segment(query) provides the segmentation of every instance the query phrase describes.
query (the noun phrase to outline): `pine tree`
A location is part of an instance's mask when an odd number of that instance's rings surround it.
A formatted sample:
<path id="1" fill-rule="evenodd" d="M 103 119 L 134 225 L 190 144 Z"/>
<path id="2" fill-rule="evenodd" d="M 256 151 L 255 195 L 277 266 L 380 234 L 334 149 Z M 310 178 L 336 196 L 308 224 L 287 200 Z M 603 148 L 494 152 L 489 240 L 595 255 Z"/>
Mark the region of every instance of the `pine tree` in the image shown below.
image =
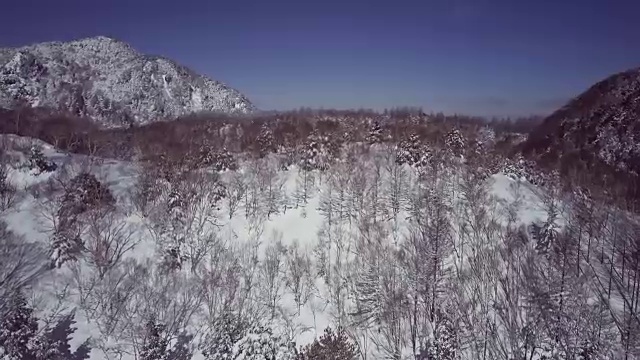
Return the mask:
<path id="1" fill-rule="evenodd" d="M 352 360 L 357 358 L 357 346 L 351 342 L 343 329 L 339 329 L 336 333 L 328 326 L 321 337 L 303 348 L 296 358 L 298 360 Z"/>
<path id="2" fill-rule="evenodd" d="M 266 123 L 262 125 L 260 133 L 256 140 L 260 157 L 264 157 L 268 154 L 276 151 L 275 142 L 274 138 L 273 133 Z"/>
<path id="3" fill-rule="evenodd" d="M 253 328 L 251 332 L 244 337 L 239 343 L 237 349 L 237 356 L 233 359 L 240 359 L 240 355 L 243 360 L 295 360 L 296 352 L 295 344 L 286 340 L 283 336 L 275 335 L 270 327 L 258 325 Z"/>
<path id="4" fill-rule="evenodd" d="M 465 146 L 466 141 L 464 137 L 458 129 L 453 129 L 445 136 L 445 145 L 447 149 L 453 156 L 458 157 L 462 156 L 464 152 Z"/>
<path id="5" fill-rule="evenodd" d="M 0 212 L 8 209 L 14 204 L 15 200 L 16 188 L 8 180 L 8 176 L 6 167 L 0 162 Z"/>
<path id="6" fill-rule="evenodd" d="M 57 165 L 53 162 L 46 159 L 39 146 L 33 145 L 30 150 L 29 163 L 29 168 L 33 170 L 37 170 L 40 175 L 40 173 L 56 171 Z"/>
<path id="7" fill-rule="evenodd" d="M 165 245 L 161 266 L 163 270 L 170 271 L 181 269 L 184 262 L 187 258 L 183 253 L 187 223 L 186 206 L 186 201 L 182 192 L 174 188 L 168 195 L 165 208 L 168 218 L 165 224 L 162 224 L 168 232 L 164 235 L 168 236 L 168 241 Z"/>
<path id="8" fill-rule="evenodd" d="M 396 149 L 395 162 L 399 165 L 407 164 L 409 165 L 413 165 L 419 162 L 420 158 L 422 157 L 421 150 L 422 146 L 419 137 L 415 134 L 411 134 L 409 139 L 401 141 L 400 143 L 396 145 Z"/>
<path id="9" fill-rule="evenodd" d="M 212 333 L 207 336 L 203 348 L 203 354 L 207 360 L 291 360 L 295 359 L 295 345 L 289 342 L 283 337 L 274 334 L 271 328 L 263 326 L 259 324 L 252 324 L 245 319 L 241 319 L 234 314 L 228 313 L 224 315 L 214 324 Z"/>
<path id="10" fill-rule="evenodd" d="M 73 218 L 90 210 L 97 209 L 104 206 L 111 206 L 115 204 L 115 200 L 110 190 L 106 187 L 92 174 L 84 172 L 74 177 L 69 183 L 61 200 L 61 206 L 57 213 L 61 223 L 69 219 Z"/>
<path id="11" fill-rule="evenodd" d="M 81 344 L 73 353 L 69 344 L 71 340 L 71 335 L 77 330 L 71 326 L 75 323 L 74 318 L 74 314 L 73 312 L 61 317 L 55 325 L 54 327 L 45 329 L 43 336 L 44 338 L 43 345 L 40 351 L 47 356 L 40 357 L 44 359 L 69 360 L 80 360 L 89 358 L 90 349 L 88 346 L 87 342 Z"/>
<path id="12" fill-rule="evenodd" d="M 190 347 L 193 336 L 183 333 L 178 335 L 175 344 L 171 346 L 165 330 L 165 325 L 158 323 L 152 319 L 145 324 L 145 333 L 142 348 L 139 356 L 140 360 L 189 360 L 193 357 L 193 352 Z"/>
<path id="13" fill-rule="evenodd" d="M 446 315 L 440 313 L 440 315 L 434 331 L 434 338 L 429 342 L 427 344 L 424 350 L 419 354 L 418 359 L 421 360 L 453 360 L 457 359 L 458 340 L 454 325 Z"/>
<path id="14" fill-rule="evenodd" d="M 14 360 L 79 360 L 88 359 L 90 351 L 87 340 L 72 352 L 69 343 L 72 335 L 76 329 L 72 327 L 74 323 L 74 312 L 60 317 L 53 327 L 48 327 L 38 330 L 38 319 L 34 316 L 34 312 L 21 294 L 17 294 L 11 301 L 11 309 L 0 320 L 0 356 L 4 356 L 3 359 Z"/>
<path id="15" fill-rule="evenodd" d="M 53 265 L 58 268 L 59 268 L 65 263 L 69 261 L 76 261 L 84 249 L 84 243 L 78 234 L 74 233 L 70 230 L 58 231 L 53 236 L 51 244 Z"/>
<path id="16" fill-rule="evenodd" d="M 16 359 L 28 359 L 27 355 L 31 353 L 30 347 L 32 339 L 36 336 L 38 329 L 37 319 L 33 316 L 33 310 L 27 305 L 27 301 L 21 294 L 17 294 L 12 299 L 8 299 L 11 303 L 9 312 L 1 319 L 0 326 L 0 348 L 3 348 L 5 353 Z"/>
<path id="17" fill-rule="evenodd" d="M 193 356 L 193 352 L 190 345 L 193 339 L 193 335 L 183 334 L 178 335 L 176 342 L 172 348 L 168 352 L 167 356 L 167 360 L 190 360 Z"/>
<path id="18" fill-rule="evenodd" d="M 94 175 L 87 173 L 80 173 L 72 179 L 66 189 L 61 201 L 61 205 L 57 212 L 57 227 L 52 239 L 52 256 L 55 266 L 59 267 L 67 261 L 75 261 L 84 249 L 84 243 L 80 237 L 82 230 L 82 221 L 81 216 L 89 211 L 100 210 L 114 205 L 115 201 L 109 189 L 104 186 L 98 181 Z"/>
<path id="19" fill-rule="evenodd" d="M 153 320 L 149 320 L 146 324 L 144 342 L 140 354 L 140 360 L 166 360 L 166 352 L 169 341 L 162 335 L 166 327 L 162 324 L 158 324 Z"/>
<path id="20" fill-rule="evenodd" d="M 532 224 L 531 229 L 531 233 L 532 237 L 535 242 L 535 249 L 541 254 L 545 254 L 549 252 L 550 247 L 556 243 L 558 237 L 559 229 L 557 222 L 558 218 L 558 210 L 554 200 L 549 200 L 547 204 L 547 219 L 541 224 Z"/>
<path id="21" fill-rule="evenodd" d="M 238 165 L 236 160 L 234 156 L 224 147 L 220 152 L 216 153 L 215 159 L 215 163 L 214 167 L 216 171 L 224 171 L 229 170 L 234 171 L 238 169 Z"/>
<path id="22" fill-rule="evenodd" d="M 383 141 L 383 133 L 382 128 L 379 123 L 380 122 L 374 121 L 370 129 L 366 139 L 369 144 L 373 144 L 380 143 Z"/>

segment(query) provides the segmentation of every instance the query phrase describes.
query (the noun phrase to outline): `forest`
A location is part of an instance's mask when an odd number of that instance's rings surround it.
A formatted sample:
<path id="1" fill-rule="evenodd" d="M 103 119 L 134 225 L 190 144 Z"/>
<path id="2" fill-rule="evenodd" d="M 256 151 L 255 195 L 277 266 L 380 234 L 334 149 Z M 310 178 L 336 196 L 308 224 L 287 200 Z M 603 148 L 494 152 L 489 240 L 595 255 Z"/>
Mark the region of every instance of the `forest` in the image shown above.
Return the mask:
<path id="1" fill-rule="evenodd" d="M 613 191 L 586 184 L 579 175 L 541 166 L 519 154 L 518 148 L 537 119 L 481 121 L 463 117 L 452 118 L 410 109 L 376 112 L 301 111 L 235 119 L 211 114 L 136 128 L 112 130 L 95 129 L 79 120 L 22 110 L 2 114 L 0 185 L 0 358 L 12 359 L 269 360 L 387 359 L 454 360 L 631 359 L 640 358 L 640 319 L 637 312 L 640 293 L 640 221 Z"/>

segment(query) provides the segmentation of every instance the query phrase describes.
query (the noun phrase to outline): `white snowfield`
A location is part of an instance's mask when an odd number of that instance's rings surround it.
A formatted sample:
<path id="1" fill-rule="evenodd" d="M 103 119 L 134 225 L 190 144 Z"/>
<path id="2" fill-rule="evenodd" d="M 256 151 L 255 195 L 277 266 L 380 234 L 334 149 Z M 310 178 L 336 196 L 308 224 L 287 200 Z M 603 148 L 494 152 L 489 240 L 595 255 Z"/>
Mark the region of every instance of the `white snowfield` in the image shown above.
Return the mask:
<path id="1" fill-rule="evenodd" d="M 415 168 L 395 164 L 388 150 L 376 147 L 356 155 L 356 160 L 342 159 L 325 171 L 307 171 L 295 166 L 281 171 L 278 156 L 240 162 L 240 170 L 219 173 L 226 197 L 216 201 L 213 193 L 220 187 L 212 182 L 210 172 L 204 170 L 197 180 L 184 186 L 196 191 L 182 200 L 168 184 L 158 181 L 150 190 L 158 192 L 156 199 L 141 207 L 136 198 L 144 171 L 139 164 L 64 154 L 41 142 L 44 155 L 59 166 L 55 172 L 39 174 L 16 165 L 26 162 L 26 153 L 34 140 L 4 135 L 3 141 L 13 143 L 8 178 L 19 190 L 19 202 L 2 216 L 11 230 L 30 242 L 51 243 L 58 193 L 46 192 L 47 181 L 67 179 L 83 170 L 94 174 L 113 194 L 117 205 L 109 222 L 100 222 L 102 232 L 129 237 L 131 246 L 106 274 L 100 278 L 88 253 L 53 270 L 32 290 L 31 300 L 42 319 L 74 309 L 77 323 L 72 348 L 90 338 L 91 359 L 139 359 L 142 328 L 151 316 L 167 326 L 167 335 L 174 343 L 181 330 L 193 334 L 194 359 L 204 359 L 219 320 L 224 309 L 238 311 L 300 347 L 321 336 L 326 327 L 346 329 L 363 359 L 414 359 L 417 351 L 433 340 L 439 312 L 458 306 L 447 318 L 459 319 L 459 358 L 477 359 L 479 354 L 514 354 L 521 349 L 500 349 L 495 343 L 508 344 L 509 329 L 499 311 L 514 264 L 499 255 L 506 249 L 505 230 L 548 220 L 544 190 L 499 172 L 477 183 L 464 181 L 464 166 L 459 164 L 426 173 L 426 180 L 419 180 Z M 180 250 L 179 267 L 165 273 L 160 270 L 165 254 L 173 246 Z M 601 281 L 608 279 L 605 267 L 595 264 L 590 271 Z M 535 251 L 532 241 L 519 250 L 522 262 Z M 491 320 L 499 340 L 486 344 Z M 609 296 L 615 314 L 622 305 L 618 296 Z M 236 356 L 219 359 L 255 359 L 241 354 L 234 343 Z M 521 320 L 531 314 L 524 310 L 510 315 Z M 86 247 L 92 240 L 90 225 L 86 232 Z M 527 359 L 540 359 L 544 352 L 538 351 Z M 509 209 L 515 214 L 515 223 L 509 221 Z M 557 228 L 564 226 L 565 219 L 558 217 Z"/>

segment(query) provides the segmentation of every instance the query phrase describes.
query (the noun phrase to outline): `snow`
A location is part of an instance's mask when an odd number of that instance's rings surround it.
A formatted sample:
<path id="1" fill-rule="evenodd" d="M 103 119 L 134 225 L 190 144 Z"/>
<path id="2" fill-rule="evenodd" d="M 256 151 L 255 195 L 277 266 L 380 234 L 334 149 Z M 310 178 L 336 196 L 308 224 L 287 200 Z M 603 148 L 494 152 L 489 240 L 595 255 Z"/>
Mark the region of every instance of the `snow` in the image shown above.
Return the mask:
<path id="1" fill-rule="evenodd" d="M 55 173 L 38 174 L 23 168 L 10 167 L 9 180 L 20 189 L 21 199 L 17 206 L 3 216 L 10 229 L 29 240 L 47 243 L 51 232 L 51 224 L 41 218 L 43 198 L 38 198 L 34 190 L 59 175 L 62 167 L 75 171 L 88 170 L 110 189 L 119 204 L 121 218 L 135 233 L 140 242 L 124 258 L 141 262 L 158 259 L 159 248 L 148 225 L 150 219 L 137 210 L 132 202 L 132 194 L 142 170 L 134 163 L 59 153 L 49 145 L 40 142 L 46 157 L 61 165 Z M 314 170 L 316 184 L 306 204 L 302 203 L 296 208 L 292 197 L 300 185 L 299 180 L 303 169 L 293 166 L 277 173 L 283 184 L 283 190 L 289 199 L 286 205 L 281 203 L 279 212 L 268 216 L 262 214 L 247 217 L 241 208 L 229 220 L 227 204 L 224 200 L 215 224 L 216 233 L 223 242 L 237 248 L 259 243 L 258 259 L 264 261 L 267 248 L 279 239 L 286 248 L 298 243 L 302 251 L 311 254 L 321 241 L 322 230 L 326 228 L 326 220 L 321 210 L 323 196 L 329 196 L 330 179 Z M 284 289 L 278 304 L 289 323 L 278 317 L 269 324 L 281 333 L 293 335 L 298 346 L 308 344 L 321 335 L 326 327 L 335 325 L 337 309 L 331 301 L 330 289 L 323 277 L 315 275 L 313 296 L 299 310 L 290 291 Z M 506 174 L 496 173 L 486 180 L 489 187 L 489 195 L 495 197 L 497 209 L 495 214 L 499 219 L 502 209 L 515 201 L 517 190 L 522 202 L 518 212 L 519 223 L 526 225 L 546 219 L 544 200 L 545 191 L 524 181 L 515 180 Z M 53 290 L 70 278 L 70 272 L 64 267 L 53 272 L 40 286 L 49 303 L 39 309 L 44 314 L 57 303 Z M 101 339 L 101 332 L 94 320 L 83 311 L 77 310 L 76 317 L 78 330 L 71 345 L 76 346 L 88 338 Z M 396 241 L 406 238 L 408 234 L 406 227 L 411 220 L 408 212 L 402 210 L 396 219 L 389 218 L 381 224 Z M 351 241 L 361 236 L 362 229 L 350 220 L 333 224 L 333 232 Z M 255 181 L 250 165 L 244 162 L 238 171 L 244 181 Z M 31 139 L 9 136 L 15 147 L 28 148 Z M 609 277 L 606 267 L 595 265 L 594 272 L 601 282 Z M 416 175 L 409 165 L 401 168 L 410 173 L 407 181 L 410 186 L 417 186 Z M 452 269 L 461 261 L 452 255 L 442 266 L 446 269 Z M 223 183 L 230 184 L 236 172 L 226 171 L 220 174 Z M 361 170 L 341 163 L 344 170 L 336 173 L 352 175 Z M 122 345 L 110 336 L 101 344 L 106 348 Z M 358 165 L 365 171 L 372 171 L 372 156 Z M 377 335 L 373 331 L 357 334 L 372 342 Z M 66 305 L 69 309 L 79 307 L 78 299 L 72 296 Z M 617 309 L 622 308 L 620 296 L 613 296 L 610 303 Z M 102 352 L 94 348 L 91 359 L 107 359 Z M 355 261 L 355 252 L 341 255 L 346 262 Z M 373 204 L 368 204 L 357 217 L 371 213 Z M 473 256 L 468 250 L 460 256 L 466 264 Z M 452 172 L 449 186 L 456 190 L 456 175 Z M 14 156 L 24 162 L 25 156 L 16 149 Z M 497 243 L 485 244 L 490 248 L 499 248 L 498 240 L 492 240 Z M 371 358 L 379 358 L 380 354 L 372 347 Z M 383 206 L 378 210 L 381 214 L 390 211 Z M 346 300 L 347 307 L 353 305 L 350 298 Z M 195 359 L 204 358 L 198 352 Z M 388 180 L 384 174 L 381 184 Z M 267 165 L 271 160 L 267 157 L 264 161 Z M 390 243 L 388 249 L 395 249 Z"/>
<path id="2" fill-rule="evenodd" d="M 167 83 L 166 75 L 162 75 L 163 83 L 163 85 L 165 92 L 169 99 L 173 99 L 172 95 L 171 94 L 171 90 L 170 92 L 168 81 Z"/>
<path id="3" fill-rule="evenodd" d="M 254 110 L 253 104 L 242 94 L 229 86 L 195 73 L 187 68 L 168 59 L 141 54 L 125 43 L 106 37 L 99 36 L 75 41 L 42 43 L 10 50 L 12 55 L 5 64 L 0 64 L 0 83 L 7 84 L 0 87 L 0 99 L 6 99 L 10 103 L 15 100 L 24 100 L 32 106 L 41 106 L 71 110 L 78 104 L 77 97 L 81 95 L 83 106 L 79 115 L 86 116 L 103 125 L 113 127 L 124 126 L 123 118 L 133 118 L 140 124 L 186 115 L 196 111 L 217 111 L 243 114 Z M 62 89 L 60 84 L 67 84 Z"/>
<path id="4" fill-rule="evenodd" d="M 518 181 L 502 173 L 499 173 L 492 176 L 490 182 L 492 183 L 491 190 L 492 194 L 497 197 L 498 201 L 504 204 L 508 204 L 514 201 L 514 189 L 519 183 L 521 192 L 522 204 L 518 212 L 518 218 L 522 224 L 529 224 L 546 219 L 546 213 L 541 196 L 541 190 L 521 179 Z"/>
<path id="5" fill-rule="evenodd" d="M 191 108 L 195 111 L 199 111 L 203 110 L 203 101 L 201 92 L 199 88 L 197 89 L 192 87 L 191 90 L 192 91 L 191 96 Z M 237 105 L 236 108 L 238 108 Z"/>

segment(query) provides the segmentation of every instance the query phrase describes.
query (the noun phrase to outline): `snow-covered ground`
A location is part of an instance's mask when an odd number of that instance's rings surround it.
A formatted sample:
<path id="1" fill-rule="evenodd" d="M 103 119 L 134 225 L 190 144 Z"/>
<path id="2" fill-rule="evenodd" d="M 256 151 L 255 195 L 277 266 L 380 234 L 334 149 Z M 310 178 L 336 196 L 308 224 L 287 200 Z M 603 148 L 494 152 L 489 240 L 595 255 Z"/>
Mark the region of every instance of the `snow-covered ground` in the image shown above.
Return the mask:
<path id="1" fill-rule="evenodd" d="M 409 325 L 375 309 L 364 320 L 363 281 L 374 275 L 381 283 L 376 300 L 381 309 L 394 309 L 382 303 L 389 292 L 398 291 L 410 302 L 412 287 L 410 268 L 401 266 L 410 254 L 410 240 L 415 238 L 423 225 L 418 216 L 422 197 L 440 189 L 442 203 L 449 207 L 446 218 L 451 225 L 452 238 L 435 275 L 442 289 L 436 294 L 444 304 L 455 299 L 455 283 L 472 273 L 490 274 L 493 270 L 486 267 L 474 268 L 474 261 L 484 249 L 496 252 L 504 247 L 503 238 L 496 232 L 494 237 L 474 236 L 468 229 L 487 220 L 462 217 L 471 209 L 463 193 L 459 168 L 437 178 L 434 187 L 427 191 L 412 167 L 395 165 L 381 153 L 364 154 L 356 163 L 340 162 L 326 172 L 307 172 L 293 165 L 286 170 L 278 169 L 276 157 L 242 162 L 238 171 L 225 171 L 219 175 L 228 195 L 216 203 L 211 199 L 205 176 L 189 186 L 200 191 L 176 208 L 171 206 L 174 188 L 160 181 L 154 183 L 160 195 L 143 208 L 135 202 L 141 176 L 146 171 L 139 164 L 60 153 L 47 144 L 40 144 L 46 157 L 59 165 L 56 171 L 39 174 L 18 164 L 25 164 L 29 140 L 11 137 L 14 149 L 7 179 L 19 190 L 19 202 L 3 215 L 9 229 L 28 240 L 49 244 L 54 228 L 51 217 L 61 192 L 46 192 L 47 184 L 58 179 L 66 179 L 82 171 L 90 172 L 113 193 L 117 206 L 115 224 L 129 232 L 135 245 L 120 259 L 152 267 L 147 279 L 152 283 L 168 248 L 174 245 L 189 256 L 171 278 L 174 283 L 164 283 L 158 288 L 178 292 L 172 295 L 148 293 L 167 306 L 182 306 L 191 282 L 201 281 L 203 292 L 211 290 L 184 323 L 171 322 L 171 309 L 157 309 L 152 306 L 106 329 L 105 310 L 92 307 L 96 300 L 85 294 L 82 281 L 95 281 L 95 270 L 87 259 L 66 263 L 51 272 L 37 287 L 38 309 L 44 317 L 60 309 L 76 309 L 77 329 L 72 346 L 92 338 L 92 359 L 114 358 L 124 348 L 124 359 L 135 358 L 133 337 L 152 308 L 160 320 L 191 332 L 201 344 L 211 340 L 201 324 L 211 320 L 226 298 L 238 307 L 236 294 L 227 293 L 234 274 L 242 284 L 236 284 L 250 304 L 243 307 L 281 335 L 301 346 L 318 338 L 326 327 L 340 325 L 348 330 L 363 354 L 372 359 L 389 357 L 389 339 L 398 339 L 403 359 L 412 357 Z M 506 209 L 518 199 L 517 218 L 520 226 L 543 222 L 547 219 L 544 190 L 498 172 L 475 186 L 488 190 L 480 199 L 489 211 L 488 216 L 502 226 L 507 226 Z M 302 299 L 296 300 L 292 275 L 295 251 L 310 262 L 301 274 Z M 495 301 L 498 296 L 482 292 L 481 287 L 491 288 L 493 279 L 484 284 L 470 281 L 463 295 L 476 290 Z M 200 245 L 206 248 L 197 269 L 192 264 Z M 122 276 L 129 276 L 127 264 L 110 270 Z M 172 243 L 179 234 L 187 234 L 182 243 Z M 398 289 L 385 289 L 394 278 Z M 385 333 L 396 326 L 402 335 Z M 494 271 L 508 271 L 501 261 Z M 230 200 L 229 193 L 238 195 L 236 204 Z M 216 278 L 217 284 L 206 282 L 207 276 Z M 235 260 L 227 262 L 227 250 Z M 97 281 L 107 282 L 111 278 L 106 276 Z M 435 247 L 435 255 L 445 250 Z M 600 277 L 603 269 L 594 270 Z M 196 358 L 203 356 L 198 348 Z M 64 298 L 58 298 L 64 288 Z"/>

